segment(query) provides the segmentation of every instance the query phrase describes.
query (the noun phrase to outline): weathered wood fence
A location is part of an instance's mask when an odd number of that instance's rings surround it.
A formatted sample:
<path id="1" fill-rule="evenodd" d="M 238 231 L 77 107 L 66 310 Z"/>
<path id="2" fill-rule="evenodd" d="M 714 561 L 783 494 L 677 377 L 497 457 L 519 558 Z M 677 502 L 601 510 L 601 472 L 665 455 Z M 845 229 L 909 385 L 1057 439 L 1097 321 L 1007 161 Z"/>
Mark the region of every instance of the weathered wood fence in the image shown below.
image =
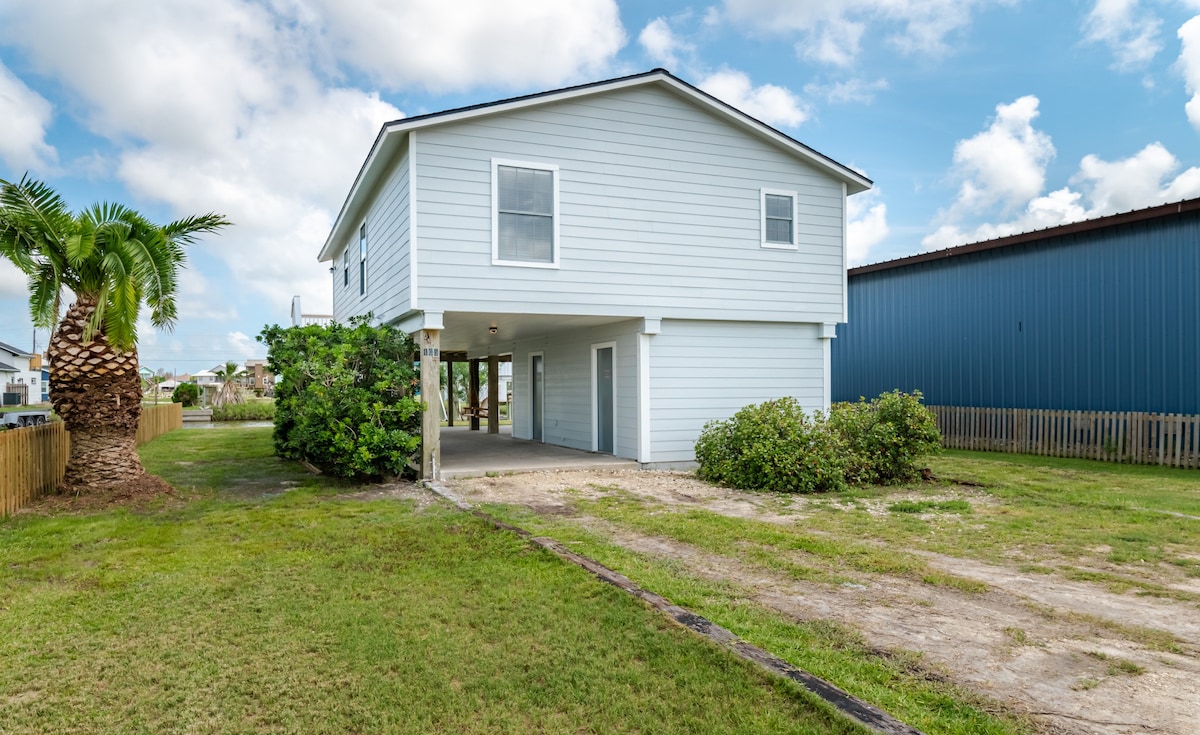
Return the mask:
<path id="1" fill-rule="evenodd" d="M 9 515 L 43 494 L 52 490 L 64 474 L 70 445 L 69 434 L 61 422 L 56 421 L 45 425 L 16 429 L 0 432 L 0 518 Z M 136 438 L 137 444 L 141 445 L 159 436 L 182 426 L 182 404 L 165 404 L 143 409 Z"/>
<path id="2" fill-rule="evenodd" d="M 1200 416 L 1135 412 L 1109 412 L 979 408 L 929 406 L 936 416 L 945 447 L 950 448 L 1020 453 L 1189 468 L 1200 468 Z"/>

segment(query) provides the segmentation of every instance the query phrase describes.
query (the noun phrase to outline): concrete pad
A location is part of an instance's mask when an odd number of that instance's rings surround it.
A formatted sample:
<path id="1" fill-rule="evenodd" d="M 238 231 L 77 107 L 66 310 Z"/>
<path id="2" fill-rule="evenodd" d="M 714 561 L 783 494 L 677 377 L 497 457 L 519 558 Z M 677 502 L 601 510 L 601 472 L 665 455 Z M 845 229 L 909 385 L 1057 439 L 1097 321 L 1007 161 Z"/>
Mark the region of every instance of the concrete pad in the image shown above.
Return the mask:
<path id="1" fill-rule="evenodd" d="M 615 457 L 611 455 L 571 449 L 545 443 L 516 439 L 511 436 L 511 426 L 500 426 L 500 434 L 488 434 L 483 430 L 471 432 L 467 426 L 441 427 L 441 476 L 445 479 L 484 476 L 489 473 L 509 473 L 552 470 L 603 469 L 636 469 L 640 467 L 636 461 Z"/>

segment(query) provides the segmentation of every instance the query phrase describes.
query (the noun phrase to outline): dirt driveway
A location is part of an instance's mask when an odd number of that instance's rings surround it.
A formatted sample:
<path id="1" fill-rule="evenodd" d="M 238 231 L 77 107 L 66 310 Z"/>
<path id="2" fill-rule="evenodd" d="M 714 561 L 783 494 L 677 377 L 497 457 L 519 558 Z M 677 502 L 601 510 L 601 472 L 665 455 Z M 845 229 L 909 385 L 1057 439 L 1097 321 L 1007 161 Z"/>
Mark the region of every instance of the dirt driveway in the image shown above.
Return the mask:
<path id="1" fill-rule="evenodd" d="M 667 538 L 645 535 L 577 510 L 577 502 L 619 494 L 667 507 L 702 508 L 720 514 L 778 524 L 803 526 L 812 513 L 806 512 L 807 497 L 780 499 L 715 488 L 682 473 L 622 471 L 545 472 L 454 481 L 454 489 L 470 502 L 516 504 L 579 523 L 629 549 L 682 562 L 696 576 L 739 585 L 750 598 L 796 620 L 828 619 L 858 629 L 875 648 L 919 650 L 926 665 L 1015 711 L 1027 714 L 1046 733 L 1167 733 L 1185 735 L 1200 733 L 1200 610 L 1194 602 L 1113 593 L 1100 584 L 1071 581 L 1054 574 L 1034 573 L 963 558 L 922 554 L 933 568 L 986 585 L 986 591 L 964 591 L 889 575 L 866 575 L 855 584 L 832 584 L 800 580 Z M 950 487 L 946 494 L 980 502 L 978 491 Z M 1200 580 L 1191 580 L 1195 592 L 1200 593 Z"/>

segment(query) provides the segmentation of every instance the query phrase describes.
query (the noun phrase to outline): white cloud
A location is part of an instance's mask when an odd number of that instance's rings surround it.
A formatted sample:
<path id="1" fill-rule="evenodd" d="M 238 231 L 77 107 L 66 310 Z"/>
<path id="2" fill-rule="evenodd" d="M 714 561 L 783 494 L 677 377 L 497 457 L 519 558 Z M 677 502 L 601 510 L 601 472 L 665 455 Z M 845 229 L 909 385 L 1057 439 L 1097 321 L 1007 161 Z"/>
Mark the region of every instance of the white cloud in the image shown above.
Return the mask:
<path id="1" fill-rule="evenodd" d="M 1179 28 L 1177 34 L 1181 41 L 1181 52 L 1177 63 L 1184 77 L 1188 93 L 1192 95 L 1185 108 L 1188 119 L 1194 128 L 1200 133 L 1200 16 L 1196 16 L 1185 23 Z"/>
<path id="2" fill-rule="evenodd" d="M 872 102 L 876 93 L 890 88 L 888 82 L 882 78 L 872 81 L 857 78 L 828 84 L 811 83 L 805 86 L 805 93 L 811 97 L 821 97 L 834 104 L 851 102 L 868 103 Z"/>
<path id="3" fill-rule="evenodd" d="M 1084 22 L 1083 28 L 1085 41 L 1103 43 L 1109 47 L 1114 55 L 1114 67 L 1120 70 L 1128 70 L 1145 66 L 1162 48 L 1159 33 L 1162 21 L 1140 8 L 1138 0 L 1097 0 Z"/>
<path id="4" fill-rule="evenodd" d="M 879 197 L 879 190 L 875 189 L 847 198 L 847 255 L 848 265 L 852 267 L 866 263 L 873 248 L 885 239 L 889 232 L 887 221 L 887 207 L 885 203 L 876 201 Z"/>
<path id="5" fill-rule="evenodd" d="M 1200 196 L 1200 168 L 1193 167 L 1177 174 L 1180 162 L 1157 141 L 1128 158 L 1110 162 L 1091 154 L 1082 159 L 1079 170 L 1069 181 L 1077 190 L 1068 186 L 1031 199 L 1018 216 L 1008 221 L 965 226 L 956 222 L 944 223 L 922 241 L 924 250 L 938 249 L 1041 229 L 1112 214 Z"/>
<path id="6" fill-rule="evenodd" d="M 417 85 L 442 91 L 488 84 L 517 88 L 533 85 L 543 87 L 601 73 L 627 41 L 615 0 L 475 0 L 448 3 L 441 0 L 409 0 L 403 4 L 370 0 L 309 0 L 316 15 L 310 20 L 327 39 L 334 55 L 372 76 L 376 83 L 389 89 Z"/>
<path id="7" fill-rule="evenodd" d="M 872 27 L 886 36 L 887 43 L 902 54 L 939 56 L 949 52 L 949 37 L 969 25 L 973 11 L 978 7 L 994 4 L 1010 4 L 1012 0 L 807 0 L 803 3 L 792 0 L 723 0 L 723 16 L 735 23 L 760 33 L 801 36 L 795 47 L 799 57 L 843 67 L 853 63 L 861 49 L 863 35 Z"/>
<path id="8" fill-rule="evenodd" d="M 14 180 L 26 171 L 45 171 L 57 161 L 57 151 L 45 141 L 46 132 L 52 118 L 52 106 L 48 101 L 29 88 L 0 61 L 0 113 L 0 159 L 13 173 Z"/>
<path id="9" fill-rule="evenodd" d="M 1071 183 L 1080 185 L 1090 205 L 1089 216 L 1118 212 L 1182 199 L 1200 195 L 1200 168 L 1191 168 L 1173 177 L 1181 164 L 1161 143 L 1155 142 L 1128 158 L 1112 162 L 1103 161 L 1094 155 L 1085 156 L 1081 163 L 1079 172 L 1071 179 Z"/>
<path id="10" fill-rule="evenodd" d="M 226 335 L 226 347 L 236 356 L 235 360 L 241 363 L 248 359 L 263 356 L 266 350 L 265 346 L 260 344 L 253 338 L 241 332 L 234 331 Z"/>
<path id="11" fill-rule="evenodd" d="M 695 50 L 693 45 L 680 39 L 672 30 L 666 18 L 659 17 L 647 24 L 639 34 L 638 41 L 647 55 L 656 62 L 672 70 L 676 70 L 680 64 L 679 53 L 692 54 Z"/>
<path id="12" fill-rule="evenodd" d="M 20 297 L 24 298 L 29 295 L 28 279 L 18 268 L 5 258 L 0 258 L 0 298 Z"/>
<path id="13" fill-rule="evenodd" d="M 1044 186 L 1046 166 L 1056 153 L 1049 135 L 1033 128 L 1032 122 L 1038 115 L 1039 100 L 1033 96 L 1024 96 L 1009 104 L 1001 104 L 996 107 L 996 115 L 987 129 L 970 138 L 957 142 L 954 153 L 955 175 L 962 181 L 954 207 L 958 211 L 981 211 L 997 204 L 1009 209 L 1022 205 L 1041 192 Z"/>
<path id="14" fill-rule="evenodd" d="M 77 96 L 82 106 L 81 122 L 117 145 L 110 168 L 135 196 L 167 203 L 177 215 L 218 211 L 236 225 L 198 245 L 225 259 L 237 282 L 236 287 L 261 293 L 282 315 L 297 292 L 316 305 L 330 302 L 328 275 L 314 258 L 328 232 L 329 225 L 382 122 L 404 116 L 373 93 L 347 88 L 329 88 L 323 85 L 317 66 L 327 62 L 296 27 L 313 19 L 272 15 L 272 9 L 299 10 L 278 4 L 270 8 L 238 0 L 182 0 L 171 5 L 104 2 L 65 5 L 61 0 L 46 0 L 18 14 L 0 10 L 0 36 L 26 49 L 33 64 Z M 185 313 L 231 319 L 229 311 L 215 313 L 192 294 L 181 294 Z M 56 44 L 37 42 L 54 36 Z"/>
<path id="15" fill-rule="evenodd" d="M 808 118 L 808 110 L 796 95 L 786 88 L 770 84 L 754 87 L 748 75 L 737 70 L 723 69 L 701 79 L 697 86 L 734 107 L 770 125 L 793 127 L 800 125 Z"/>

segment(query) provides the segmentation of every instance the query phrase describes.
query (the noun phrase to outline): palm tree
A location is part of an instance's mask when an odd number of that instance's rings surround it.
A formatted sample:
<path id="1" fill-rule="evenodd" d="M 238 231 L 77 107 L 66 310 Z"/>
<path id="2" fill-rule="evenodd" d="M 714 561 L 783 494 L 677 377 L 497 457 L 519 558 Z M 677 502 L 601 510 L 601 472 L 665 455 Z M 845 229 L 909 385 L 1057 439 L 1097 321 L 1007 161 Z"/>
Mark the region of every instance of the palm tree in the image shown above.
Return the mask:
<path id="1" fill-rule="evenodd" d="M 123 485 L 146 474 L 135 451 L 135 437 L 141 410 L 136 324 L 143 303 L 150 308 L 150 322 L 157 328 L 172 328 L 176 315 L 177 274 L 186 262 L 183 246 L 194 242 L 199 234 L 212 233 L 229 224 L 221 215 L 211 214 L 186 218 L 160 226 L 121 204 L 102 203 L 73 214 L 62 197 L 45 184 L 25 177 L 15 184 L 0 179 L 0 253 L 29 277 L 30 308 L 35 326 L 55 329 L 49 346 L 51 403 L 70 433 L 70 454 L 60 491 L 87 492 Z M 75 301 L 59 321 L 64 292 L 73 293 Z"/>
<path id="2" fill-rule="evenodd" d="M 212 403 L 215 408 L 220 408 L 230 403 L 243 403 L 243 397 L 236 380 L 243 374 L 239 365 L 233 361 L 227 361 L 225 366 L 214 371 L 216 376 L 220 383 Z"/>

